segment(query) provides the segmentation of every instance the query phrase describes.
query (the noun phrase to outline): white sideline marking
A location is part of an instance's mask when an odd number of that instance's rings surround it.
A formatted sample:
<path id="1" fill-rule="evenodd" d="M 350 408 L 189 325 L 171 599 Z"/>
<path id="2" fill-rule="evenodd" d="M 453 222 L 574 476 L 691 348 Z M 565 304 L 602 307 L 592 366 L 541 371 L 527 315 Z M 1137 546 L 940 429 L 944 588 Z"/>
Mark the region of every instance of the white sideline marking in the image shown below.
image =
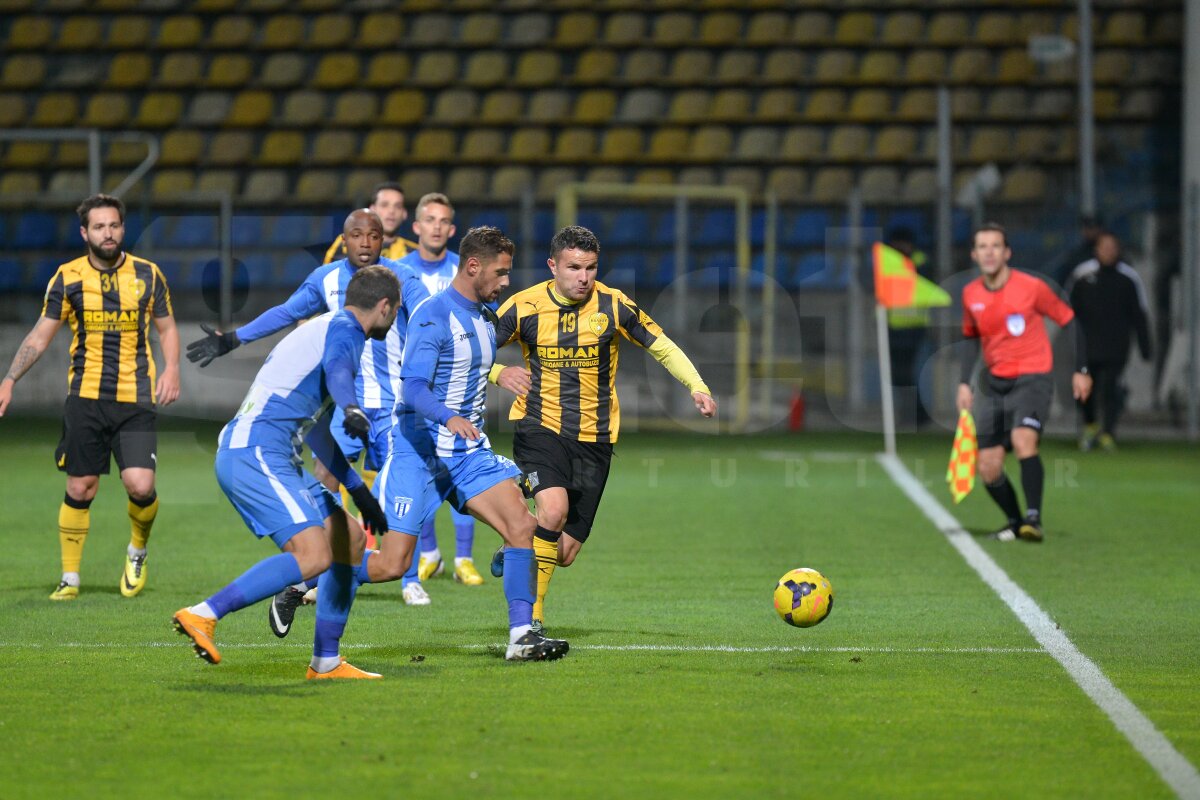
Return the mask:
<path id="1" fill-rule="evenodd" d="M 1104 674 L 1097 665 L 1082 653 L 1023 589 L 1017 585 L 960 524 L 916 479 L 896 456 L 877 454 L 877 461 L 897 485 L 947 538 L 950 543 L 981 578 L 1003 600 L 1039 643 L 1066 671 L 1091 700 L 1107 715 L 1115 726 L 1180 798 L 1200 799 L 1200 773 L 1129 699 Z"/>

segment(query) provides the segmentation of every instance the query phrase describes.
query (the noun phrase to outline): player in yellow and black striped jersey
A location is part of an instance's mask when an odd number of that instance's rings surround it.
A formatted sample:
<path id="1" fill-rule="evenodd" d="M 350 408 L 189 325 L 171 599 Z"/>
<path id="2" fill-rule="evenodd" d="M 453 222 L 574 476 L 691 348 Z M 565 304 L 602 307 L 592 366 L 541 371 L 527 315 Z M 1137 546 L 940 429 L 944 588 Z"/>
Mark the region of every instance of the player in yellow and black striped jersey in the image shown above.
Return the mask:
<path id="1" fill-rule="evenodd" d="M 146 545 L 158 508 L 155 486 L 156 452 L 156 403 L 172 403 L 179 395 L 179 341 L 166 282 L 156 265 L 123 250 L 125 208 L 119 199 L 104 194 L 87 198 L 77 209 L 88 254 L 60 266 L 48 286 L 41 317 L 24 341 L 0 385 L 0 417 L 7 411 L 16 382 L 34 365 L 65 321 L 73 330 L 62 438 L 56 452 L 57 467 L 67 474 L 66 494 L 58 516 L 64 575 L 50 599 L 71 600 L 78 596 L 81 555 L 90 526 L 89 508 L 98 488 L 99 475 L 109 473 L 111 458 L 115 457 L 129 498 L 128 511 L 133 531 L 119 588 L 126 598 L 138 594 L 146 583 Z M 158 381 L 149 337 L 151 321 L 159 335 L 166 366 Z"/>
<path id="2" fill-rule="evenodd" d="M 609 472 L 613 445 L 617 442 L 620 426 L 619 402 L 615 388 L 620 336 L 645 348 L 691 391 L 698 412 L 712 418 L 718 406 L 698 372 L 682 350 L 664 334 L 661 328 L 625 294 L 596 281 L 600 245 L 593 232 L 573 225 L 555 234 L 548 263 L 553 279 L 515 294 L 498 311 L 496 347 L 519 340 L 529 372 L 530 389 L 515 400 L 508 418 L 516 420 L 513 455 L 536 502 L 538 523 L 533 544 L 539 572 L 534 615 L 536 629 L 544 622 L 544 597 L 556 565 L 570 566 L 590 533 Z M 490 377 L 497 379 L 502 368 L 497 364 Z M 503 568 L 493 558 L 493 575 Z"/>
<path id="3" fill-rule="evenodd" d="M 397 260 L 418 249 L 418 243 L 398 237 L 397 233 L 401 224 L 407 219 L 408 215 L 404 202 L 404 193 L 400 183 L 386 182 L 376 186 L 372 194 L 372 199 L 368 207 L 379 216 L 384 228 L 384 241 L 380 257 Z M 322 263 L 327 264 L 346 256 L 343 239 L 340 234 L 327 249 Z"/>

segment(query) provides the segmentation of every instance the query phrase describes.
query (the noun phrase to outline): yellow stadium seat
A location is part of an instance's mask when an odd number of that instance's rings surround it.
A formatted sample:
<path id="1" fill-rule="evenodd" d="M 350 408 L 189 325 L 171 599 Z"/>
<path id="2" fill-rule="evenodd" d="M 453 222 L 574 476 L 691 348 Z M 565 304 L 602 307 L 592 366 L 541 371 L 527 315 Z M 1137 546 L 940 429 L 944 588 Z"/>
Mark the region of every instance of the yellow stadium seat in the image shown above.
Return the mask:
<path id="1" fill-rule="evenodd" d="M 640 129 L 631 127 L 614 127 L 605 131 L 600 153 L 601 160 L 613 163 L 625 163 L 638 160 L 643 156 L 645 146 L 643 134 Z"/>
<path id="2" fill-rule="evenodd" d="M 3 60 L 3 70 L 0 76 L 0 85 L 9 89 L 22 89 L 40 87 L 45 79 L 46 73 L 46 65 L 44 57 L 38 54 L 16 54 L 6 56 Z"/>
<path id="3" fill-rule="evenodd" d="M 386 180 L 394 180 L 393 176 L 380 169 L 372 168 L 354 169 L 346 174 L 342 190 L 342 197 L 353 198 L 353 202 L 366 205 L 375 186 Z M 404 183 L 410 193 L 415 194 L 409 184 Z"/>
<path id="4" fill-rule="evenodd" d="M 777 130 L 772 127 L 760 126 L 750 126 L 741 128 L 732 157 L 739 160 L 760 161 L 772 161 L 778 156 L 780 147 L 780 136 Z"/>
<path id="5" fill-rule="evenodd" d="M 765 189 L 775 195 L 777 199 L 784 202 L 806 200 L 808 187 L 808 175 L 805 169 L 797 167 L 775 167 L 767 174 Z"/>
<path id="6" fill-rule="evenodd" d="M 1013 138 L 1010 130 L 1002 127 L 979 127 L 971 131 L 967 154 L 967 159 L 973 162 L 981 163 L 1003 159 L 1010 155 L 1013 149 Z"/>
<path id="7" fill-rule="evenodd" d="M 713 12 L 705 15 L 700 22 L 699 35 L 699 42 L 707 46 L 723 47 L 733 45 L 739 41 L 742 31 L 742 18 L 740 14 L 729 12 Z"/>
<path id="8" fill-rule="evenodd" d="M 1016 87 L 1005 87 L 992 92 L 989 98 L 987 110 L 987 116 L 996 119 L 1022 119 L 1028 112 L 1028 99 L 1024 89 Z"/>
<path id="9" fill-rule="evenodd" d="M 400 181 L 409 195 L 419 198 L 425 194 L 436 191 L 441 191 L 445 186 L 442 174 L 439 169 L 426 167 L 405 170 Z"/>
<path id="10" fill-rule="evenodd" d="M 114 141 L 109 145 L 105 160 L 106 166 L 128 167 L 140 164 L 146 157 L 148 153 L 147 147 L 144 143 L 129 141 Z M 193 166 L 194 161 L 188 162 L 187 166 Z M 159 164 L 166 166 L 160 158 Z"/>
<path id="11" fill-rule="evenodd" d="M 210 62 L 204 84 L 209 88 L 220 89 L 236 89 L 244 87 L 249 81 L 253 71 L 253 64 L 248 56 L 241 54 L 217 54 Z"/>
<path id="12" fill-rule="evenodd" d="M 817 57 L 814 72 L 816 82 L 822 84 L 852 82 L 858 75 L 856 52 L 843 49 L 830 49 L 822 51 Z"/>
<path id="13" fill-rule="evenodd" d="M 722 161 L 728 158 L 732 152 L 734 140 L 733 130 L 725 126 L 705 125 L 697 129 L 691 139 L 689 153 L 690 158 L 697 161 L 708 162 Z"/>
<path id="14" fill-rule="evenodd" d="M 100 43 L 102 31 L 100 18 L 87 16 L 71 16 L 63 21 L 56 36 L 53 40 L 53 48 L 59 50 L 90 50 L 97 47 Z"/>
<path id="15" fill-rule="evenodd" d="M 847 111 L 847 116 L 853 120 L 863 122 L 884 122 L 891 116 L 892 98 L 891 92 L 881 89 L 861 89 L 854 92 L 851 98 Z"/>
<path id="16" fill-rule="evenodd" d="M 160 25 L 155 40 L 157 46 L 164 49 L 194 49 L 199 46 L 203 33 L 203 24 L 198 16 L 190 15 L 176 15 L 165 18 Z"/>
<path id="17" fill-rule="evenodd" d="M 989 51 L 978 48 L 962 48 L 954 53 L 949 66 L 950 81 L 957 83 L 977 83 L 988 80 L 992 73 L 991 55 Z"/>
<path id="18" fill-rule="evenodd" d="M 534 92 L 530 98 L 526 114 L 529 121 L 539 124 L 563 122 L 570 117 L 572 97 L 570 93 L 564 90 L 554 89 L 544 89 Z"/>
<path id="19" fill-rule="evenodd" d="M 582 53 L 576 62 L 576 69 L 573 77 L 575 82 L 583 85 L 606 82 L 616 77 L 620 62 L 615 52 L 607 50 L 590 49 Z"/>
<path id="20" fill-rule="evenodd" d="M 824 154 L 824 134 L 821 128 L 809 126 L 787 128 L 782 138 L 779 155 L 782 160 L 791 162 L 806 161 L 820 161 Z"/>
<path id="21" fill-rule="evenodd" d="M 804 114 L 808 119 L 816 121 L 824 121 L 837 119 L 844 113 L 846 101 L 845 93 L 836 89 L 819 89 L 810 93 L 807 105 Z"/>
<path id="22" fill-rule="evenodd" d="M 1012 48 L 1004 51 L 1000 54 L 996 69 L 996 79 L 997 83 L 1018 84 L 1024 84 L 1030 82 L 1034 77 L 1035 72 L 1034 65 L 1025 49 Z"/>
<path id="23" fill-rule="evenodd" d="M 0 196 L 12 198 L 29 198 L 42 192 L 42 180 L 39 172 L 27 171 L 15 171 L 7 170 L 0 177 Z"/>
<path id="24" fill-rule="evenodd" d="M 246 180 L 241 193 L 244 200 L 253 203 L 272 203 L 283 199 L 289 194 L 289 183 L 287 171 L 270 169 L 272 170 L 256 170 L 250 173 Z"/>
<path id="25" fill-rule="evenodd" d="M 853 11 L 844 13 L 838 18 L 834 32 L 834 42 L 839 45 L 860 46 L 874 45 L 878 40 L 876 19 L 874 13 Z"/>
<path id="26" fill-rule="evenodd" d="M 889 13 L 884 20 L 880 36 L 882 43 L 891 46 L 910 46 L 919 43 L 922 37 L 924 29 L 924 21 L 921 15 L 914 11 L 900 11 Z"/>
<path id="27" fill-rule="evenodd" d="M 52 158 L 53 148 L 51 142 L 41 141 L 13 141 L 4 156 L 4 167 L 9 168 L 33 168 L 42 169 Z"/>
<path id="28" fill-rule="evenodd" d="M 177 124 L 183 114 L 183 100 L 178 94 L 171 92 L 151 92 L 142 97 L 134 123 L 135 127 L 155 129 L 172 127 Z"/>
<path id="29" fill-rule="evenodd" d="M 966 44 L 970 38 L 970 25 L 968 17 L 965 13 L 957 12 L 941 12 L 934 15 L 930 21 L 926 34 L 929 42 L 934 45 L 944 46 Z"/>
<path id="30" fill-rule="evenodd" d="M 1109 89 L 1097 88 L 1094 93 L 1093 100 L 1093 107 L 1095 115 L 1099 119 L 1111 119 L 1117 116 L 1120 112 L 1120 104 L 1119 95 L 1116 90 Z"/>
<path id="31" fill-rule="evenodd" d="M 974 41 L 984 45 L 993 46 L 1016 45 L 1021 43 L 1017 30 L 1016 19 L 1008 12 L 993 11 L 982 14 L 976 22 Z"/>
<path id="32" fill-rule="evenodd" d="M 152 63 L 148 54 L 137 52 L 130 53 L 118 53 L 110 63 L 106 85 L 115 88 L 129 89 L 142 87 L 149 83 L 152 72 Z"/>
<path id="33" fill-rule="evenodd" d="M 204 137 L 200 132 L 192 130 L 173 130 L 166 133 L 161 140 L 161 146 L 159 164 L 166 166 L 192 166 L 198 163 L 203 152 L 205 141 Z"/>
<path id="34" fill-rule="evenodd" d="M 269 92 L 258 90 L 246 90 L 235 95 L 230 111 L 225 120 L 225 125 L 232 127 L 261 127 L 266 125 L 273 119 L 273 95 Z"/>
<path id="35" fill-rule="evenodd" d="M 536 200 L 541 202 L 552 203 L 556 200 L 558 190 L 563 184 L 578 181 L 578 170 L 573 167 L 557 167 L 543 168 L 537 171 L 534 191 Z"/>
<path id="36" fill-rule="evenodd" d="M 485 123 L 504 124 L 515 122 L 523 115 L 525 102 L 524 97 L 521 93 L 511 90 L 491 91 L 484 99 L 480 113 L 480 121 Z"/>
<path id="37" fill-rule="evenodd" d="M 258 149 L 257 164 L 261 166 L 294 166 L 299 164 L 305 159 L 305 138 L 302 133 L 295 131 L 271 131 L 262 138 Z"/>
<path id="38" fill-rule="evenodd" d="M 510 136 L 508 151 L 509 158 L 519 161 L 529 162 L 538 160 L 551 151 L 552 142 L 550 133 L 546 129 L 526 127 L 518 129 Z"/>
<path id="39" fill-rule="evenodd" d="M 447 51 L 426 51 L 419 57 L 410 82 L 418 86 L 433 87 L 440 87 L 448 85 L 457 77 L 459 67 L 456 53 Z"/>
<path id="40" fill-rule="evenodd" d="M 236 195 L 240 192 L 241 171 L 230 169 L 204 169 L 199 172 L 196 187 L 197 192 L 224 193 Z"/>
<path id="41" fill-rule="evenodd" d="M 359 145 L 358 135 L 352 131 L 340 130 L 325 130 L 318 133 L 314 139 L 309 159 L 312 163 L 324 166 L 348 164 L 358 157 Z"/>
<path id="42" fill-rule="evenodd" d="M 65 141 L 58 144 L 52 163 L 59 168 L 78 168 L 87 166 L 89 160 L 88 143 L 80 141 Z M 112 163 L 110 159 L 108 163 Z"/>
<path id="43" fill-rule="evenodd" d="M 1011 202 L 1029 202 L 1042 200 L 1045 196 L 1046 182 L 1045 174 L 1041 170 L 1036 168 L 1020 166 L 1012 169 L 1004 177 L 1001 196 L 1003 200 Z"/>
<path id="44" fill-rule="evenodd" d="M 903 72 L 900 56 L 896 52 L 887 50 L 875 50 L 866 53 L 860 61 L 858 78 L 860 82 L 876 84 L 892 83 L 898 81 Z"/>
<path id="45" fill-rule="evenodd" d="M 946 58 L 944 52 L 937 50 L 916 50 L 910 54 L 907 60 L 904 74 L 906 83 L 937 83 L 942 81 L 947 74 Z"/>
<path id="46" fill-rule="evenodd" d="M 821 11 L 805 11 L 796 15 L 792 28 L 791 42 L 801 45 L 822 45 L 827 44 L 832 40 L 833 26 L 832 17 L 828 13 Z"/>
<path id="47" fill-rule="evenodd" d="M 413 90 L 404 89 L 391 92 L 385 99 L 379 122 L 385 125 L 410 125 L 421 121 L 426 112 L 426 99 L 424 93 Z"/>
<path id="48" fill-rule="evenodd" d="M 361 164 L 374 165 L 393 165 L 406 162 L 410 159 L 407 135 L 402 131 L 393 129 L 376 129 L 367 133 L 363 141 L 362 148 L 356 155 L 356 162 Z"/>
<path id="49" fill-rule="evenodd" d="M 533 171 L 529 167 L 517 166 L 507 166 L 496 170 L 493 174 L 489 193 L 489 197 L 499 200 L 516 201 L 528 192 L 533 191 L 535 182 Z"/>
<path id="50" fill-rule="evenodd" d="M 665 47 L 678 47 L 693 43 L 696 35 L 696 21 L 693 15 L 680 12 L 665 12 L 657 15 L 653 23 L 652 41 L 656 46 Z"/>
<path id="51" fill-rule="evenodd" d="M 646 31 L 646 19 L 643 14 L 630 12 L 621 12 L 611 15 L 606 21 L 602 38 L 603 43 L 610 46 L 626 47 L 640 44 L 645 39 Z"/>
<path id="52" fill-rule="evenodd" d="M 900 174 L 898 170 L 892 167 L 875 166 L 864 169 L 859 177 L 858 184 L 863 201 L 870 203 L 877 203 L 893 201 L 899 194 L 901 187 Z"/>
<path id="53" fill-rule="evenodd" d="M 660 127 L 651 133 L 649 147 L 646 156 L 646 160 L 659 162 L 668 161 L 677 161 L 690 151 L 688 130 L 678 128 Z"/>
<path id="54" fill-rule="evenodd" d="M 357 54 L 345 52 L 346 53 L 328 53 L 320 58 L 313 76 L 312 83 L 316 88 L 331 90 L 347 89 L 360 83 L 360 64 Z"/>
<path id="55" fill-rule="evenodd" d="M 191 169 L 165 169 L 155 171 L 151 182 L 152 194 L 159 197 L 184 195 L 195 190 L 195 176 Z"/>
<path id="56" fill-rule="evenodd" d="M 1127 80 L 1131 74 L 1133 69 L 1132 59 L 1128 51 L 1120 50 L 1101 50 L 1095 54 L 1093 65 L 1093 78 L 1096 83 L 1103 84 L 1121 83 Z"/>
<path id="57" fill-rule="evenodd" d="M 750 93 L 742 89 L 724 89 L 717 92 L 713 97 L 712 104 L 709 111 L 709 116 L 714 120 L 718 121 L 739 123 L 748 121 L 752 118 Z"/>
<path id="58" fill-rule="evenodd" d="M 360 22 L 357 35 L 354 41 L 356 47 L 375 49 L 389 49 L 399 47 L 403 36 L 403 26 L 401 13 L 397 11 L 379 11 L 366 14 Z"/>
<path id="59" fill-rule="evenodd" d="M 270 54 L 265 60 L 259 80 L 260 85 L 275 89 L 288 88 L 299 85 L 304 78 L 308 67 L 308 60 L 303 56 L 296 53 L 287 52 Z"/>
<path id="60" fill-rule="evenodd" d="M 175 89 L 189 89 L 200 85 L 203 79 L 204 67 L 204 59 L 197 53 L 175 51 L 164 55 L 160 61 L 154 83 L 157 87 Z"/>
<path id="61" fill-rule="evenodd" d="M 931 168 L 916 168 L 908 171 L 904 178 L 902 187 L 900 191 L 900 196 L 906 203 L 927 203 L 933 201 L 937 196 L 937 179 L 935 170 Z"/>
<path id="62" fill-rule="evenodd" d="M 88 100 L 85 112 L 81 121 L 83 127 L 113 128 L 126 126 L 129 122 L 131 110 L 128 96 L 123 93 L 105 92 L 91 95 Z"/>
<path id="63" fill-rule="evenodd" d="M 465 200 L 477 200 L 486 198 L 489 171 L 485 168 L 475 167 L 457 167 L 449 172 L 446 181 L 446 193 L 457 202 Z"/>
<path id="64" fill-rule="evenodd" d="M 383 52 L 373 56 L 369 62 L 366 75 L 363 82 L 365 87 L 384 89 L 401 84 L 407 80 L 411 67 L 410 59 L 407 54 L 396 52 Z"/>
<path id="65" fill-rule="evenodd" d="M 722 84 L 743 84 L 756 80 L 759 75 L 759 61 L 758 56 L 754 51 L 746 50 L 729 50 L 722 53 L 717 62 L 715 81 Z"/>
<path id="66" fill-rule="evenodd" d="M 983 113 L 983 105 L 982 96 L 979 90 L 972 88 L 956 88 L 951 93 L 951 112 L 954 118 L 959 119 L 978 116 Z"/>
<path id="67" fill-rule="evenodd" d="M 252 17 L 244 15 L 234 15 L 230 14 L 217 17 L 212 26 L 207 41 L 207 46 L 212 49 L 233 50 L 245 49 L 251 46 L 257 32 L 257 27 Z"/>
<path id="68" fill-rule="evenodd" d="M 0 94 L 0 129 L 18 127 L 24 124 L 27 112 L 27 105 L 25 97 L 21 94 L 15 93 Z"/>
<path id="69" fill-rule="evenodd" d="M 677 123 L 686 123 L 699 122 L 708 118 L 708 114 L 712 101 L 712 96 L 709 91 L 701 89 L 684 89 L 673 94 L 667 114 L 669 121 Z"/>
<path id="70" fill-rule="evenodd" d="M 507 53 L 502 51 L 483 51 L 471 54 L 467 60 L 463 80 L 466 85 L 475 88 L 491 88 L 507 83 L 509 74 L 509 57 Z"/>
<path id="71" fill-rule="evenodd" d="M 13 21 L 5 47 L 9 50 L 43 50 L 48 49 L 54 35 L 54 26 L 50 18 L 39 16 L 19 16 Z"/>
<path id="72" fill-rule="evenodd" d="M 628 92 L 622 98 L 617 116 L 620 120 L 628 122 L 658 122 L 662 117 L 666 109 L 666 97 L 662 91 L 652 88 L 638 88 Z"/>
<path id="73" fill-rule="evenodd" d="M 206 163 L 218 166 L 244 167 L 252 156 L 254 144 L 254 135 L 244 131 L 220 131 L 209 140 Z"/>
<path id="74" fill-rule="evenodd" d="M 303 18 L 292 13 L 282 15 L 273 15 L 268 18 L 263 29 L 259 45 L 260 49 L 275 50 L 292 50 L 300 47 L 305 34 L 305 27 Z"/>
<path id="75" fill-rule="evenodd" d="M 776 122 L 793 120 L 799 115 L 800 105 L 800 96 L 798 91 L 793 89 L 769 89 L 760 93 L 756 105 L 755 116 L 757 120 L 767 122 Z"/>
<path id="76" fill-rule="evenodd" d="M 431 121 L 441 124 L 460 124 L 473 120 L 478 112 L 479 100 L 476 93 L 468 89 L 447 89 L 439 93 L 435 99 L 431 117 Z"/>
<path id="77" fill-rule="evenodd" d="M 1104 23 L 1103 32 L 1099 40 L 1102 44 L 1124 46 L 1141 46 L 1149 43 L 1147 36 L 1145 16 L 1139 12 L 1129 11 L 1120 11 L 1109 14 Z"/>
<path id="78" fill-rule="evenodd" d="M 560 56 L 555 52 L 543 50 L 533 50 L 521 54 L 517 61 L 513 77 L 514 84 L 518 87 L 540 87 L 554 85 L 559 81 L 561 70 Z"/>
<path id="79" fill-rule="evenodd" d="M 309 169 L 302 172 L 297 181 L 294 194 L 296 199 L 303 202 L 318 203 L 327 203 L 339 197 L 340 172 L 333 170 L 313 170 Z"/>
<path id="80" fill-rule="evenodd" d="M 787 40 L 790 18 L 789 14 L 779 11 L 767 11 L 754 14 L 749 20 L 746 27 L 745 41 L 748 45 L 758 47 L 784 44 Z"/>
<path id="81" fill-rule="evenodd" d="M 834 204 L 841 204 L 845 202 L 854 187 L 854 172 L 848 168 L 833 167 L 818 169 L 813 179 L 810 191 L 810 197 L 815 203 Z"/>
<path id="82" fill-rule="evenodd" d="M 41 94 L 37 100 L 31 122 L 34 127 L 63 127 L 77 125 L 79 114 L 79 106 L 77 97 L 73 94 L 53 92 Z"/>
<path id="83" fill-rule="evenodd" d="M 905 161 L 916 155 L 918 140 L 916 128 L 905 126 L 890 125 L 881 129 L 876 135 L 873 156 L 876 160 L 887 161 Z"/>
<path id="84" fill-rule="evenodd" d="M 871 137 L 870 131 L 867 127 L 858 125 L 841 125 L 833 128 L 828 134 L 826 154 L 828 158 L 839 161 L 856 161 L 865 158 L 870 151 Z"/>
<path id="85" fill-rule="evenodd" d="M 666 185 L 675 183 L 675 176 L 672 170 L 664 168 L 644 168 L 638 170 L 635 174 L 634 183 L 638 185 Z"/>
<path id="86" fill-rule="evenodd" d="M 121 14 L 112 19 L 107 34 L 102 42 L 102 46 L 116 50 L 137 50 L 145 47 L 148 43 L 151 29 L 150 21 L 147 17 L 127 14 Z"/>
<path id="87" fill-rule="evenodd" d="M 763 180 L 762 171 L 756 167 L 731 167 L 722 170 L 719 184 L 725 186 L 732 186 L 744 189 L 752 195 L 758 195 L 762 189 Z"/>
<path id="88" fill-rule="evenodd" d="M 712 53 L 706 50 L 687 49 L 679 51 L 673 56 L 667 82 L 676 85 L 693 85 L 707 83 L 712 77 L 714 70 L 714 58 Z M 626 78 L 630 83 L 647 82 L 653 80 L 662 74 L 656 62 L 633 75 L 628 68 L 632 65 L 627 64 Z M 662 58 L 660 53 L 649 51 L 647 61 L 651 61 L 653 57 Z"/>
<path id="89" fill-rule="evenodd" d="M 595 155 L 597 147 L 596 136 L 592 130 L 585 128 L 567 128 L 558 132 L 555 141 L 553 152 L 553 158 L 559 161 L 570 162 L 582 162 L 591 159 Z"/>
<path id="90" fill-rule="evenodd" d="M 448 15 L 439 13 L 421 13 L 412 18 L 407 39 L 411 46 L 427 48 L 438 45 L 449 43 L 454 35 L 454 19 Z"/>
<path id="91" fill-rule="evenodd" d="M 337 125 L 358 126 L 366 126 L 374 123 L 379 112 L 378 102 L 374 93 L 365 91 L 340 92 L 336 97 L 330 122 Z"/>
<path id="92" fill-rule="evenodd" d="M 322 123 L 326 115 L 326 100 L 324 94 L 310 90 L 297 90 L 289 93 L 284 99 L 278 121 L 287 126 L 308 127 Z"/>
<path id="93" fill-rule="evenodd" d="M 801 79 L 807 72 L 806 67 L 807 57 L 799 48 L 781 48 L 769 51 L 763 61 L 762 70 L 762 80 L 769 83 L 794 83 Z"/>
<path id="94" fill-rule="evenodd" d="M 627 183 L 627 171 L 624 167 L 618 166 L 595 166 L 586 170 L 581 179 L 589 183 Z"/>
<path id="95" fill-rule="evenodd" d="M 1053 156 L 1056 146 L 1056 131 L 1053 127 L 1023 125 L 1017 129 L 1014 139 L 1013 152 L 1019 159 L 1036 161 L 1045 160 Z"/>
<path id="96" fill-rule="evenodd" d="M 573 11 L 561 15 L 558 19 L 554 42 L 557 46 L 569 48 L 577 48 L 591 45 L 597 40 L 600 29 L 598 17 L 594 13 L 583 11 Z"/>
<path id="97" fill-rule="evenodd" d="M 937 112 L 937 99 L 935 90 L 920 88 L 906 90 L 898 99 L 894 115 L 899 120 L 911 122 L 932 120 L 936 118 Z"/>
<path id="98" fill-rule="evenodd" d="M 492 46 L 500 40 L 502 29 L 502 21 L 500 15 L 493 13 L 476 13 L 467 15 L 462 22 L 458 38 L 462 44 L 472 48 Z"/>
<path id="99" fill-rule="evenodd" d="M 472 128 L 466 132 L 463 138 L 460 159 L 467 162 L 495 162 L 501 160 L 505 153 L 505 137 L 503 132 L 497 129 L 479 128 Z"/>
<path id="100" fill-rule="evenodd" d="M 354 19 L 349 15 L 338 13 L 328 13 L 318 15 L 313 19 L 308 32 L 301 45 L 309 49 L 326 50 L 335 50 L 353 46 L 357 43 L 352 41 L 355 30 Z"/>

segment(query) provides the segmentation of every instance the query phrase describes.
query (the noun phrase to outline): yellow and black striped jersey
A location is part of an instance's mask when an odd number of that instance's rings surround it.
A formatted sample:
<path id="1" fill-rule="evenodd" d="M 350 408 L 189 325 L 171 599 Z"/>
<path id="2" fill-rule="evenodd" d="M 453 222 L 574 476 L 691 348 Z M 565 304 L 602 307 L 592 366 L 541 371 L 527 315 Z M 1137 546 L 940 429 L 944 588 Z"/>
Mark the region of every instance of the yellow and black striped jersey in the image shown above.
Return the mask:
<path id="1" fill-rule="evenodd" d="M 497 347 L 519 339 L 527 366 L 533 375 L 530 393 L 514 401 L 509 419 L 529 418 L 565 437 L 584 442 L 616 443 L 619 432 L 619 402 L 614 385 L 618 362 L 618 334 L 649 350 L 663 334 L 661 328 L 626 295 L 597 281 L 589 298 L 574 305 L 558 295 L 551 280 L 516 293 L 499 309 L 496 335 Z"/>
<path id="2" fill-rule="evenodd" d="M 398 237 L 390 244 L 384 244 L 381 253 L 381 257 L 398 261 L 409 253 L 418 249 L 418 243 Z M 326 252 L 322 263 L 327 264 L 345 257 L 343 235 L 338 235 Z"/>
<path id="3" fill-rule="evenodd" d="M 48 285 L 42 312 L 43 317 L 69 322 L 73 332 L 68 380 L 69 394 L 86 398 L 145 404 L 154 404 L 156 370 L 148 336 L 151 319 L 173 315 L 167 284 L 158 266 L 126 252 L 123 262 L 113 270 L 98 270 L 86 255 L 60 266 Z"/>

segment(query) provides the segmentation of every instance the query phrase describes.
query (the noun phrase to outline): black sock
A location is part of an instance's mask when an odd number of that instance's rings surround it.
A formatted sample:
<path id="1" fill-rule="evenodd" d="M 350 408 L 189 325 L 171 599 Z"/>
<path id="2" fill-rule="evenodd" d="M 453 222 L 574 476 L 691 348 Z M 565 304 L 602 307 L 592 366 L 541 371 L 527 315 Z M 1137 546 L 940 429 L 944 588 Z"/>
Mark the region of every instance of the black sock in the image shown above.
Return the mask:
<path id="1" fill-rule="evenodd" d="M 1040 514 L 1044 484 L 1044 468 L 1039 454 L 1019 460 L 1021 471 L 1021 479 L 1026 501 L 1027 511 L 1027 516 L 1040 519 Z"/>
<path id="2" fill-rule="evenodd" d="M 985 484 L 989 494 L 1005 514 L 1009 522 L 1015 523 L 1020 521 L 1021 517 L 1020 507 L 1014 490 L 1006 475 L 1002 474 L 999 480 L 993 484 Z"/>
<path id="3" fill-rule="evenodd" d="M 535 531 L 534 536 L 549 542 L 557 542 L 561 536 L 561 531 L 553 531 L 537 524 Z"/>

